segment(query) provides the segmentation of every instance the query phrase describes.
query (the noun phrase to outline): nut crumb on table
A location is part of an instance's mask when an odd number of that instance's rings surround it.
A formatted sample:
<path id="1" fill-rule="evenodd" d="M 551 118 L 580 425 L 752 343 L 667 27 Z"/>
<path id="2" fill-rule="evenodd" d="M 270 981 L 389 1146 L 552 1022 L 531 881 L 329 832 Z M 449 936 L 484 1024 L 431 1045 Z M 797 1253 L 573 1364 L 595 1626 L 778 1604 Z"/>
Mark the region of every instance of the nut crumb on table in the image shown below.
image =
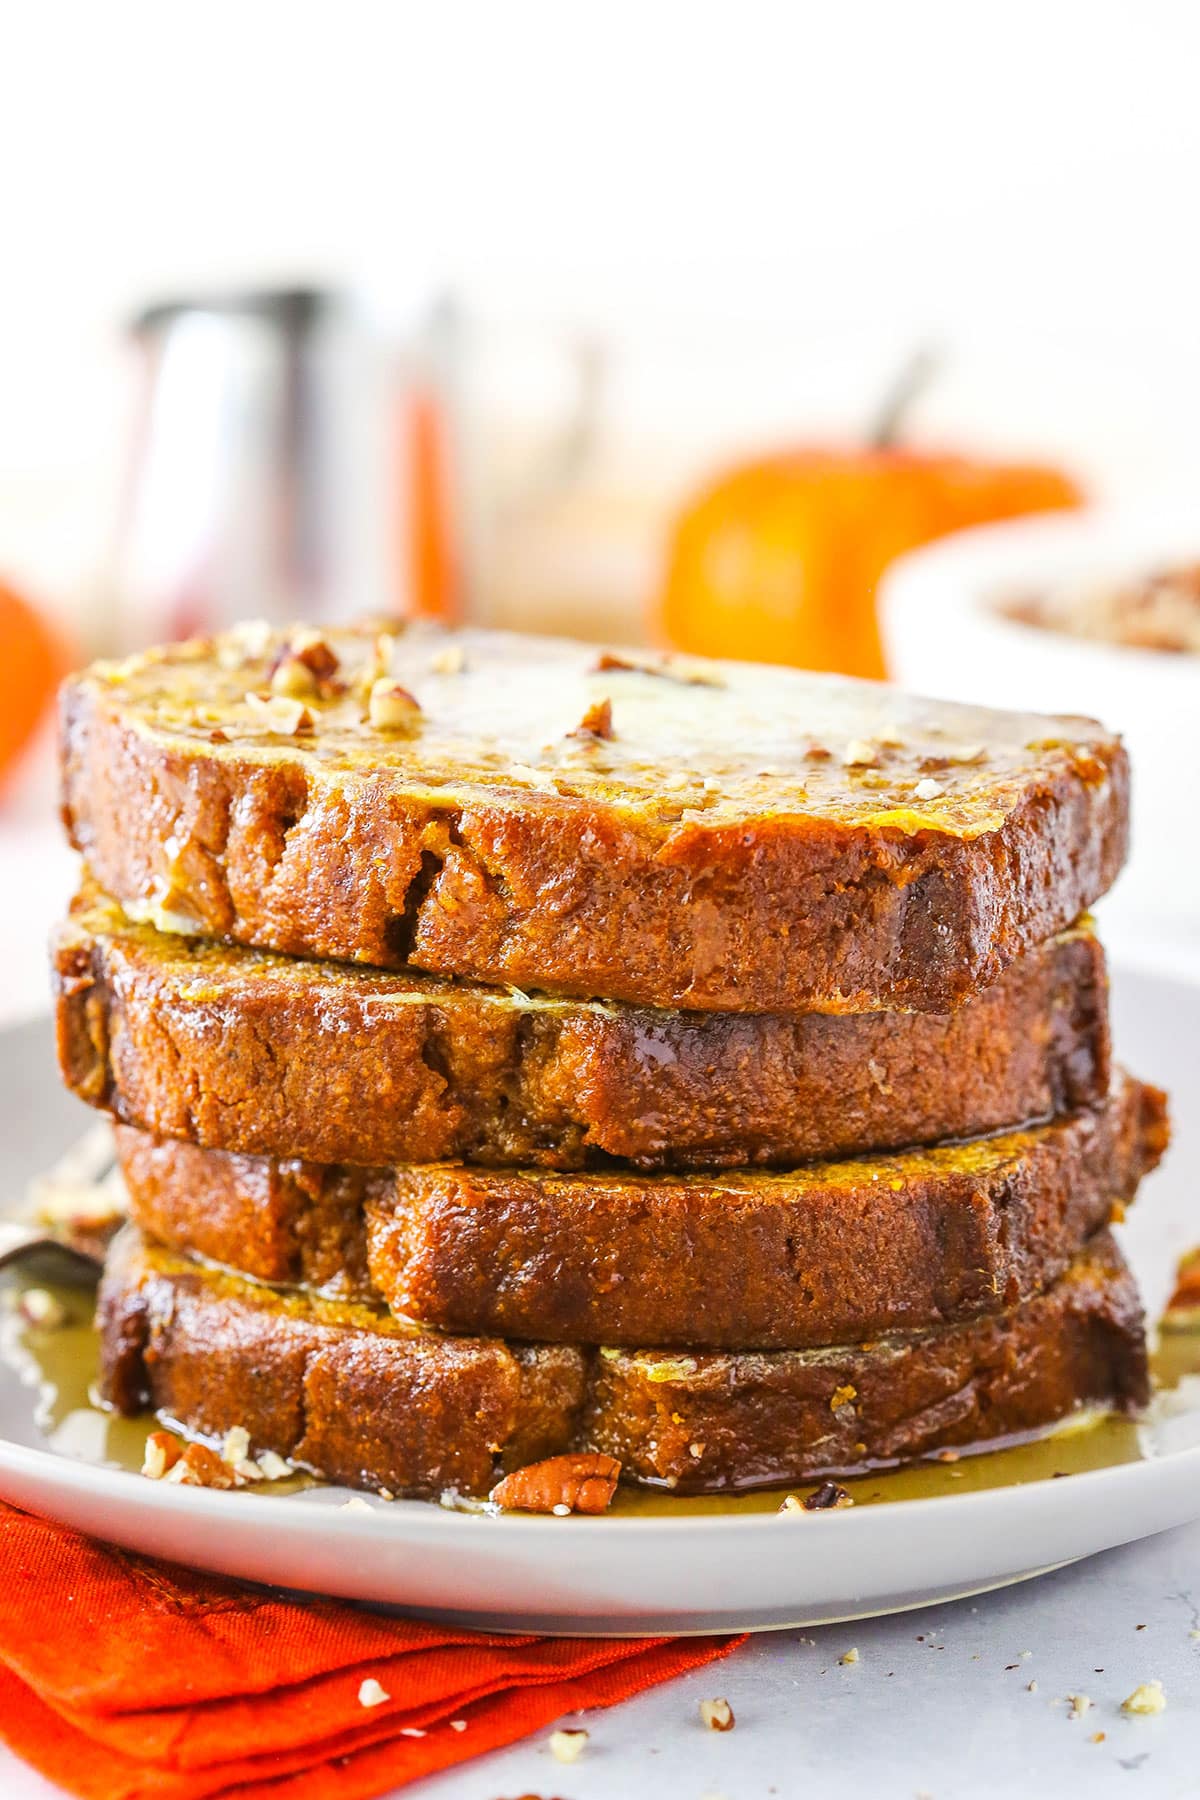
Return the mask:
<path id="1" fill-rule="evenodd" d="M 548 1742 L 551 1753 L 556 1760 L 565 1764 L 573 1763 L 579 1758 L 587 1744 L 590 1732 L 582 1728 L 560 1728 L 551 1733 Z"/>
<path id="2" fill-rule="evenodd" d="M 703 1700 L 698 1704 L 702 1722 L 710 1731 L 725 1732 L 732 1730 L 736 1722 L 734 1712 L 727 1699 L 719 1698 L 708 1700 Z"/>
<path id="3" fill-rule="evenodd" d="M 1161 1713 L 1166 1709 L 1166 1700 L 1161 1681 L 1156 1679 L 1138 1685 L 1122 1703 L 1121 1709 L 1123 1713 L 1130 1715 L 1153 1715 Z"/>

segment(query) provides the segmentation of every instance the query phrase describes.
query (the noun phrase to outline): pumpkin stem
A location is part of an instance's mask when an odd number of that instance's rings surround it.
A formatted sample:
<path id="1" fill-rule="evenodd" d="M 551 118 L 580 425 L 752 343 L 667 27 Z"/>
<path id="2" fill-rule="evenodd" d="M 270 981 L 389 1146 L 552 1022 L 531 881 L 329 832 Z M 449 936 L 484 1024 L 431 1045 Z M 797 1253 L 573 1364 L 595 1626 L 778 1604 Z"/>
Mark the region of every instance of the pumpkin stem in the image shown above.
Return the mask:
<path id="1" fill-rule="evenodd" d="M 868 437 L 869 444 L 876 449 L 885 449 L 893 446 L 915 399 L 928 386 L 942 359 L 939 353 L 927 345 L 915 350 L 900 369 L 885 397 Z"/>

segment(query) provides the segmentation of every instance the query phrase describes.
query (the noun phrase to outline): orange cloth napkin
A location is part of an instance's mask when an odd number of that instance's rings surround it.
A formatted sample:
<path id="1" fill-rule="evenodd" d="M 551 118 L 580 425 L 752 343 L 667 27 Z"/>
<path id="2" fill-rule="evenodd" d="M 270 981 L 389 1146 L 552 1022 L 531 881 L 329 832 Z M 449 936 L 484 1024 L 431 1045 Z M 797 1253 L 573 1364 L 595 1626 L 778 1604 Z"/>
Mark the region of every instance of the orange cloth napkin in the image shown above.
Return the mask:
<path id="1" fill-rule="evenodd" d="M 740 1638 L 592 1640 L 485 1634 L 381 1616 L 325 1600 L 287 1597 L 142 1558 L 0 1503 L 0 1739 L 52 1780 L 88 1800 L 196 1800 L 237 1790 L 239 1800 L 364 1800 L 545 1728 L 566 1712 L 608 1705 L 726 1654 Z M 388 1699 L 364 1708 L 358 1690 L 368 1679 L 378 1683 Z"/>

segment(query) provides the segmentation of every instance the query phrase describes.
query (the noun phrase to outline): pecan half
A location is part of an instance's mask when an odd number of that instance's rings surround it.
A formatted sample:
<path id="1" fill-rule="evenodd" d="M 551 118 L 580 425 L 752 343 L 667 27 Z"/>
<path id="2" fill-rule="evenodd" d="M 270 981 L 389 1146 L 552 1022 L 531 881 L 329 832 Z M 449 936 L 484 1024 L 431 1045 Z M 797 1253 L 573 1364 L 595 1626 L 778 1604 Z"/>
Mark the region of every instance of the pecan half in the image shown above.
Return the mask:
<path id="1" fill-rule="evenodd" d="M 600 1453 L 581 1453 L 555 1456 L 519 1469 L 508 1475 L 492 1490 L 491 1499 L 497 1504 L 508 1509 L 545 1513 L 577 1512 L 595 1514 L 605 1511 L 613 1498 L 622 1465 L 616 1459 Z"/>

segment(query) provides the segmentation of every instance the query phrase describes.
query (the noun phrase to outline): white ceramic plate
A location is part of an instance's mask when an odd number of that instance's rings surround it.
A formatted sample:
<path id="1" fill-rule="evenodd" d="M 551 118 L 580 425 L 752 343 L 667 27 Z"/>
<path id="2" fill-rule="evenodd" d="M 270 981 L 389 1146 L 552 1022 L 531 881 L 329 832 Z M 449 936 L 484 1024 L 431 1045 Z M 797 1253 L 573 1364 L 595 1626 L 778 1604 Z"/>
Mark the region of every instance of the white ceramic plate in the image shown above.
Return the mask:
<path id="1" fill-rule="evenodd" d="M 1131 753 L 1134 789 L 1132 854 L 1103 916 L 1158 921 L 1174 936 L 1200 946 L 1200 849 L 1194 836 L 1180 828 L 1180 806 L 1186 791 L 1186 755 L 1200 707 L 1200 657 L 1164 653 L 1059 634 L 1003 616 L 996 603 L 1072 585 L 1130 580 L 1200 557 L 1200 522 L 1193 494 L 1149 506 L 1034 517 L 961 532 L 899 559 L 889 570 L 881 589 L 881 620 L 890 670 L 902 687 L 934 696 L 1051 713 L 1085 713 L 1122 732 Z"/>
<path id="2" fill-rule="evenodd" d="M 371 1511 L 340 1509 L 345 1492 L 325 1488 L 279 1497 L 169 1487 L 47 1447 L 34 1417 L 36 1395 L 11 1369 L 0 1370 L 0 1494 L 16 1503 L 147 1553 L 257 1581 L 345 1596 L 486 1627 L 613 1634 L 763 1628 L 846 1619 L 936 1602 L 1001 1585 L 1200 1516 L 1200 1398 L 1182 1400 L 1151 1427 L 1153 1457 L 1056 1480 L 795 1517 L 770 1514 L 552 1519 L 463 1515 L 418 1502 L 370 1502 Z M 1152 1315 L 1160 1309 L 1177 1255 L 1200 1237 L 1200 988 L 1141 974 L 1120 974 L 1113 985 L 1117 1044 L 1128 1067 L 1172 1089 L 1177 1139 L 1164 1169 L 1147 1181 L 1126 1238 Z M 54 1159 L 84 1123 L 83 1110 L 56 1090 L 45 1025 L 0 1034 L 0 1171 L 4 1197 L 15 1203 L 28 1176 Z"/>

